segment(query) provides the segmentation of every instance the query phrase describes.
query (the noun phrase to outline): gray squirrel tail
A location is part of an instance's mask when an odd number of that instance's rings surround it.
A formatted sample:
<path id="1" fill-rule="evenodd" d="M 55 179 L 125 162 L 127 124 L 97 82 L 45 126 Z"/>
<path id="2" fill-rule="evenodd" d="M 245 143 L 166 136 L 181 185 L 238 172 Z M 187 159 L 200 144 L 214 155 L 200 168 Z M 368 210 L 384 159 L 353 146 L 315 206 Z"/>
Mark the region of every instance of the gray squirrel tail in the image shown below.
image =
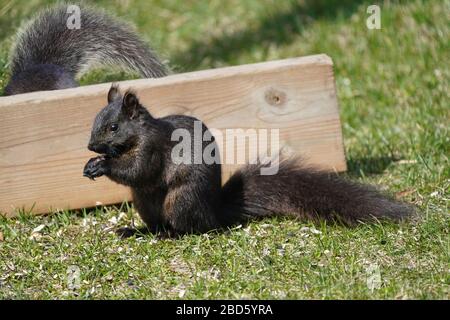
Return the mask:
<path id="1" fill-rule="evenodd" d="M 45 10 L 40 13 L 18 33 L 16 43 L 11 55 L 11 80 L 5 90 L 6 95 L 42 90 L 53 90 L 77 86 L 76 78 L 93 66 L 98 65 L 109 65 L 118 66 L 136 71 L 143 77 L 150 78 L 161 77 L 167 75 L 168 71 L 165 65 L 160 61 L 156 55 L 132 30 L 127 24 L 119 21 L 100 11 L 84 5 L 80 6 L 79 30 L 72 19 L 74 12 L 68 11 L 69 5 L 61 4 Z"/>

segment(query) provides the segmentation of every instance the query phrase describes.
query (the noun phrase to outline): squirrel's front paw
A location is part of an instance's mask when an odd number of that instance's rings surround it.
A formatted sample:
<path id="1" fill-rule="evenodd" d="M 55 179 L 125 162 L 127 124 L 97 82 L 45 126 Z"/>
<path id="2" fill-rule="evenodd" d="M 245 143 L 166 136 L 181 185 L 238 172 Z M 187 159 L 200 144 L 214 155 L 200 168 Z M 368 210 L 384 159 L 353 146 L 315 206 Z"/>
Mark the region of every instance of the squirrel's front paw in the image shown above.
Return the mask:
<path id="1" fill-rule="evenodd" d="M 92 158 L 87 162 L 84 168 L 83 172 L 83 176 L 85 176 L 93 180 L 97 177 L 99 177 L 107 173 L 107 167 L 106 158 L 103 156 L 97 156 L 99 157 Z"/>

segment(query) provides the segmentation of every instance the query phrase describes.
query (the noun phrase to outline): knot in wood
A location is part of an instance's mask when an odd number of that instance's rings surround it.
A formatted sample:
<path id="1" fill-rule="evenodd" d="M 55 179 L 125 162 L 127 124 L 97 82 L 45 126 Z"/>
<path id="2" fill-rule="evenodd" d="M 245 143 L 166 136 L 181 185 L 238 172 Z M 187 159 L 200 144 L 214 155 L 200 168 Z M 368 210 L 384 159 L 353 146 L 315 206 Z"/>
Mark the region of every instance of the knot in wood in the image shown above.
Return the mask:
<path id="1" fill-rule="evenodd" d="M 283 92 L 279 90 L 271 88 L 272 89 L 268 89 L 265 94 L 265 99 L 268 104 L 274 106 L 281 106 L 285 104 L 286 100 L 286 93 Z"/>

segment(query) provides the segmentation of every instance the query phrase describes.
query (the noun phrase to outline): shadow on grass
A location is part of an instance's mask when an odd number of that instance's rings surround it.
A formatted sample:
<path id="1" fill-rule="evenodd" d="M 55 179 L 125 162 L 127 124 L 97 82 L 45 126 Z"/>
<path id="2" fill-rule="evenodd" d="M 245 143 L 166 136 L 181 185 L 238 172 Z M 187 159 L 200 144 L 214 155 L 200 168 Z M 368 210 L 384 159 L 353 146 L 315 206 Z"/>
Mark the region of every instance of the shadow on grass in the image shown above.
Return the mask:
<path id="1" fill-rule="evenodd" d="M 398 160 L 392 156 L 382 156 L 380 157 L 371 157 L 351 158 L 347 160 L 347 168 L 348 166 L 347 175 L 350 177 L 355 178 L 359 178 L 365 176 L 369 176 L 373 175 L 382 174 L 390 164 Z"/>
<path id="2" fill-rule="evenodd" d="M 306 0 L 299 3 L 294 3 L 289 10 L 268 15 L 260 21 L 256 27 L 240 31 L 230 34 L 224 34 L 219 37 L 198 40 L 193 42 L 190 47 L 185 51 L 173 56 L 171 60 L 172 64 L 184 70 L 193 70 L 199 68 L 206 58 L 208 62 L 201 67 L 208 67 L 219 61 L 228 62 L 243 52 L 248 52 L 256 47 L 260 47 L 264 50 L 271 44 L 279 45 L 291 43 L 309 25 L 316 20 L 321 19 L 333 20 L 339 17 L 347 18 L 353 14 L 360 5 L 367 1 L 359 0 Z"/>

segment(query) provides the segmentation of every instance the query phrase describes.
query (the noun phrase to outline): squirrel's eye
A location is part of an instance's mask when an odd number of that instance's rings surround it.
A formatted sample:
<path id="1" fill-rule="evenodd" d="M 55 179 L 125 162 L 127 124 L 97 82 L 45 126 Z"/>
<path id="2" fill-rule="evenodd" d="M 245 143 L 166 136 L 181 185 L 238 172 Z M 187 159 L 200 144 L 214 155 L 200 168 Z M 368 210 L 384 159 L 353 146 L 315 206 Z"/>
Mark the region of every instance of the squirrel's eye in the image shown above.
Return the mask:
<path id="1" fill-rule="evenodd" d="M 111 125 L 110 130 L 113 131 L 113 132 L 118 130 L 118 124 L 115 123 Z"/>

